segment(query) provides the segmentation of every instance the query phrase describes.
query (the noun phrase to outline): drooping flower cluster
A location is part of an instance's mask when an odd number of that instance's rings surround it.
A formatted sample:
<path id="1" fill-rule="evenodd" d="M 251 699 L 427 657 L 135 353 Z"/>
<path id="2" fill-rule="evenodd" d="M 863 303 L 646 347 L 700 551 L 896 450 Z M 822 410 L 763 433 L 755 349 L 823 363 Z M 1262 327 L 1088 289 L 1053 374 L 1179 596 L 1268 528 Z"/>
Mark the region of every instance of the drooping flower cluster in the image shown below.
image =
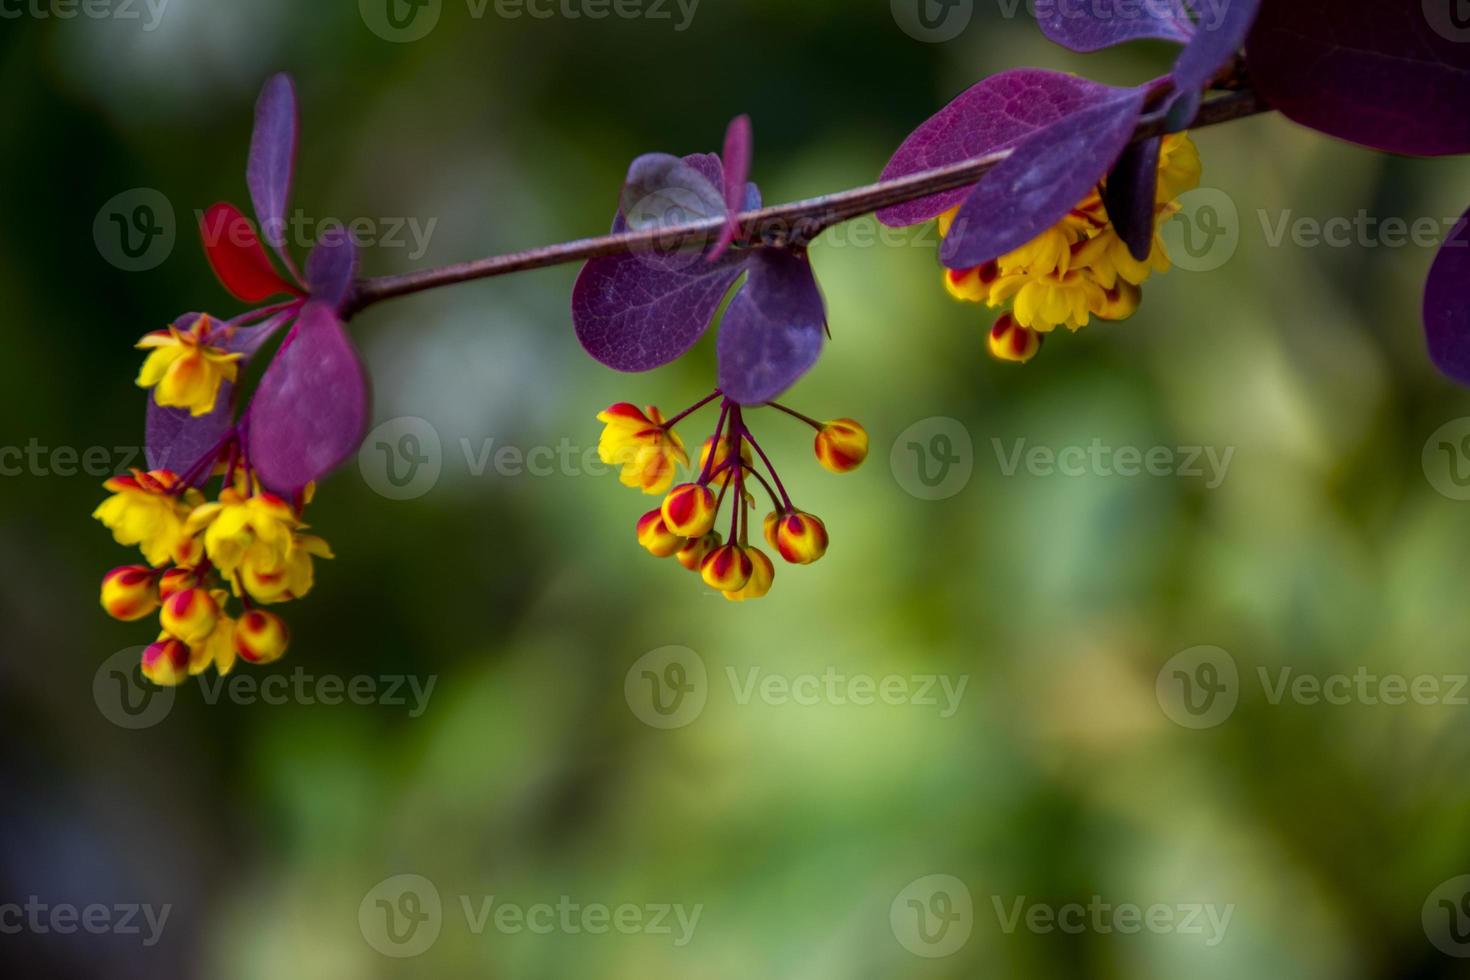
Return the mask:
<path id="1" fill-rule="evenodd" d="M 209 502 L 192 481 L 200 474 L 179 475 L 167 470 L 141 471 L 107 480 L 103 487 L 112 493 L 92 515 L 110 529 L 119 544 L 139 547 L 146 564 L 121 566 L 103 576 L 100 599 L 104 610 L 117 619 L 133 623 L 158 612 L 161 630 L 142 655 L 143 675 L 156 684 L 171 686 L 213 667 L 222 675 L 233 669 L 237 656 L 252 664 L 269 664 L 285 654 L 290 635 L 279 615 L 257 607 L 303 597 L 314 585 L 314 558 L 333 557 L 325 541 L 305 532 L 300 513 L 311 494 L 310 486 L 292 502 L 263 489 L 242 458 L 237 440 L 222 450 L 218 499 Z M 232 597 L 244 606 L 239 617 L 229 614 Z"/>
<path id="2" fill-rule="evenodd" d="M 1141 300 L 1141 286 L 1152 274 L 1166 272 L 1171 263 L 1159 229 L 1178 211 L 1177 197 L 1199 185 L 1201 166 L 1197 150 L 1186 134 L 1173 134 L 1162 139 L 1147 258 L 1137 259 L 1108 215 L 1104 202 L 1105 184 L 1092 191 L 1057 223 L 1027 244 L 976 267 L 944 270 L 945 287 L 957 299 L 1008 309 L 997 319 L 989 335 L 989 350 L 997 359 L 1024 363 L 1037 354 L 1044 336 L 1062 325 L 1073 332 L 1088 324 L 1092 316 L 1115 322 L 1133 315 Z M 949 235 L 958 205 L 938 217 L 941 236 Z"/>
<path id="3" fill-rule="evenodd" d="M 665 495 L 660 505 L 638 519 L 635 530 L 638 543 L 657 558 L 672 557 L 732 602 L 764 597 L 772 586 L 776 568 L 767 553 L 750 544 L 750 511 L 757 505 L 750 484 L 760 483 L 774 507 L 763 520 L 763 535 L 772 550 L 790 564 L 805 565 L 819 560 L 828 551 L 828 532 L 822 520 L 796 507 L 770 460 L 752 436 L 742 406 L 716 392 L 666 422 L 656 408 L 641 410 L 628 403 L 617 403 L 597 416 L 605 425 L 599 441 L 599 455 L 605 463 L 621 466 L 620 482 L 650 495 Z M 771 406 L 815 428 L 814 451 L 822 466 L 835 473 L 849 472 L 862 464 L 868 453 L 868 437 L 861 425 L 848 418 L 823 424 L 773 402 Z M 672 426 L 718 399 L 723 402 L 715 431 L 704 443 L 691 480 L 672 487 L 678 468 L 690 466 L 684 445 Z M 726 537 L 715 528 L 727 496 L 731 501 L 731 514 Z M 767 473 L 763 476 L 754 461 L 758 456 Z"/>

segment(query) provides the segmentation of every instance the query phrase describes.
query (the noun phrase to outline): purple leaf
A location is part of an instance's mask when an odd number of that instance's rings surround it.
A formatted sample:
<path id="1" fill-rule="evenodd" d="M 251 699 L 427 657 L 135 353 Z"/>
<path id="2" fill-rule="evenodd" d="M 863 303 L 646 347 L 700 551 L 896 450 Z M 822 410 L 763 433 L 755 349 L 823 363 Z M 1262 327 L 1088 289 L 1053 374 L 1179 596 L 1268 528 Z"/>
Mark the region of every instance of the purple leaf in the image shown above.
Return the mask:
<path id="1" fill-rule="evenodd" d="M 1111 169 L 1132 137 L 1144 103 L 1145 89 L 1108 89 L 1108 98 L 1043 129 L 1016 146 L 1010 156 L 982 179 L 961 207 L 941 250 L 941 261 L 950 268 L 971 268 L 1022 246 L 1056 223 L 1083 199 Z"/>
<path id="2" fill-rule="evenodd" d="M 148 392 L 145 431 L 148 469 L 169 469 L 181 476 L 201 462 L 207 454 L 218 451 L 233 423 L 235 386 L 229 382 L 222 382 L 215 407 L 209 414 L 194 417 L 188 409 L 160 407 L 152 393 Z M 192 481 L 196 486 L 209 477 L 211 468 L 205 465 Z"/>
<path id="3" fill-rule="evenodd" d="M 1155 39 L 1185 43 L 1194 35 L 1195 27 L 1183 5 L 1183 0 L 1092 0 L 1088 3 L 1057 2 L 1038 6 L 1035 13 L 1043 33 L 1054 42 L 1077 52 L 1092 52 L 1137 39 Z"/>
<path id="4" fill-rule="evenodd" d="M 1430 357 L 1440 371 L 1461 384 L 1470 385 L 1470 212 L 1467 212 L 1443 245 L 1431 268 L 1426 289 L 1423 315 Z"/>
<path id="5" fill-rule="evenodd" d="M 1456 34 L 1455 11 L 1465 9 L 1462 0 L 1436 0 L 1435 4 L 1404 0 L 1268 0 L 1247 43 L 1248 70 L 1258 90 L 1268 103 L 1299 123 L 1340 138 L 1385 151 L 1428 156 L 1470 153 L 1470 34 L 1462 25 Z"/>
<path id="6" fill-rule="evenodd" d="M 300 319 L 265 373 L 248 411 L 248 458 L 266 487 L 287 496 L 326 474 L 356 450 L 364 434 L 368 410 L 367 387 L 363 369 L 336 313 L 326 303 L 311 301 L 303 308 Z"/>
<path id="7" fill-rule="evenodd" d="M 577 336 L 584 348 L 598 361 L 620 371 L 645 371 L 673 361 L 687 351 L 702 336 L 725 295 L 744 267 L 745 254 L 728 254 L 710 264 L 687 252 L 665 257 L 644 251 L 590 260 L 580 272 L 572 293 L 572 313 Z"/>
<path id="8" fill-rule="evenodd" d="M 997 74 L 971 87 L 918 127 L 897 150 L 881 175 L 884 181 L 939 167 L 971 160 L 1017 145 L 1023 140 L 1098 103 L 1115 99 L 1117 89 L 1070 75 L 1037 69 L 1020 69 Z M 966 199 L 971 188 L 960 188 L 878 211 L 878 219 L 888 226 L 901 227 L 931 219 Z"/>
<path id="9" fill-rule="evenodd" d="M 637 157 L 630 166 L 620 197 L 620 210 L 627 228 L 635 230 L 667 227 L 724 216 L 726 210 L 723 196 L 717 186 L 696 168 L 677 157 L 662 153 L 653 153 Z"/>
<path id="10" fill-rule="evenodd" d="M 823 301 L 808 260 L 785 249 L 758 248 L 749 260 L 749 276 L 731 302 L 723 318 L 718 339 L 719 385 L 726 396 L 741 404 L 761 404 L 784 392 L 816 362 L 821 350 L 826 319 Z"/>
<path id="11" fill-rule="evenodd" d="M 294 303 L 291 307 L 273 315 L 252 326 L 233 326 L 233 335 L 222 345 L 227 351 L 243 354 L 242 363 L 249 361 L 263 344 L 282 326 L 295 318 L 299 308 Z"/>
<path id="12" fill-rule="evenodd" d="M 750 118 L 746 115 L 741 115 L 732 120 L 727 130 L 722 158 L 723 168 L 723 188 L 726 211 L 726 224 L 709 257 L 709 261 L 717 260 L 737 237 L 739 230 L 738 214 L 745 202 L 750 188 L 748 182 L 752 153 L 752 135 Z"/>
<path id="13" fill-rule="evenodd" d="M 356 243 L 346 229 L 339 225 L 333 225 L 322 232 L 318 242 L 308 256 L 306 270 L 307 285 L 313 298 L 325 302 L 335 310 L 340 310 L 353 288 L 358 266 L 358 253 Z"/>
<path id="14" fill-rule="evenodd" d="M 1102 197 L 1110 220 L 1135 259 L 1145 262 L 1151 252 L 1154 238 L 1155 208 L 1158 180 L 1158 166 L 1162 137 L 1154 138 L 1129 144 L 1108 176 Z"/>
<path id="15" fill-rule="evenodd" d="M 1257 15 L 1261 0 L 1205 0 L 1195 4 L 1200 14 L 1196 32 L 1179 56 L 1171 73 L 1177 91 L 1174 100 L 1178 119 L 1185 125 L 1192 121 L 1197 111 L 1202 91 L 1218 72 L 1225 67 L 1243 46 Z"/>
<path id="16" fill-rule="evenodd" d="M 271 77 L 263 88 L 256 105 L 255 122 L 247 168 L 247 182 L 262 235 L 279 253 L 285 245 L 285 215 L 291 186 L 298 132 L 297 103 L 293 84 L 289 76 L 283 73 Z"/>

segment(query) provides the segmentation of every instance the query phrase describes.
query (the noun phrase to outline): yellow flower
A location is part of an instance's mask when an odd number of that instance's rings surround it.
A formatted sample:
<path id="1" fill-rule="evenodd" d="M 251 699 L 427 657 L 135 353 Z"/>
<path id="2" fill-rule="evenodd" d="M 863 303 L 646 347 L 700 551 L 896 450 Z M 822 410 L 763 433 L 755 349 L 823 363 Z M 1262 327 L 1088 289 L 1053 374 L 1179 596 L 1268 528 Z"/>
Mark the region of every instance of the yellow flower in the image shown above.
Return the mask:
<path id="1" fill-rule="evenodd" d="M 1156 198 L 1157 204 L 1165 204 L 1173 201 L 1181 195 L 1198 187 L 1202 174 L 1202 164 L 1197 148 L 1186 133 L 1165 135 L 1161 145 L 1159 168 L 1159 179 Z"/>
<path id="2" fill-rule="evenodd" d="M 258 544 L 249 549 L 241 566 L 241 580 L 246 591 L 256 600 L 264 604 L 271 604 L 300 598 L 306 595 L 314 585 L 314 557 L 329 559 L 335 557 L 326 541 L 317 536 L 297 534 L 293 537 L 283 563 L 272 564 L 272 551 Z"/>
<path id="3" fill-rule="evenodd" d="M 179 477 L 169 470 L 157 470 L 146 473 L 135 469 L 131 475 L 111 478 L 102 485 L 113 494 L 95 509 L 92 516 L 111 530 L 116 541 L 123 546 L 139 545 L 145 559 L 154 567 L 160 567 L 172 561 L 185 565 L 192 564 L 198 550 L 186 523 L 191 511 L 203 498 L 192 488 L 178 494 Z"/>
<path id="4" fill-rule="evenodd" d="M 672 429 L 665 428 L 663 417 L 656 407 L 649 406 L 646 413 L 630 403 L 615 403 L 596 417 L 606 424 L 598 444 L 599 458 L 607 465 L 621 465 L 620 482 L 627 486 L 640 488 L 647 495 L 663 494 L 672 484 L 676 474 L 676 465 L 689 466 L 689 460 L 682 441 Z"/>
<path id="5" fill-rule="evenodd" d="M 273 570 L 285 565 L 292 549 L 294 532 L 302 526 L 287 502 L 273 494 L 260 492 L 246 497 L 236 487 L 222 489 L 218 501 L 201 505 L 188 517 L 187 530 L 192 535 L 202 530 L 204 549 L 211 561 L 226 579 L 232 581 L 248 556 L 255 567 Z"/>
<path id="6" fill-rule="evenodd" d="M 235 636 L 236 620 L 226 615 L 220 615 L 213 630 L 205 640 L 190 647 L 189 675 L 197 675 L 213 665 L 221 676 L 226 675 L 232 670 L 236 660 Z M 210 594 L 221 609 L 225 606 L 229 595 L 223 590 L 214 590 Z"/>
<path id="7" fill-rule="evenodd" d="M 188 409 L 193 416 L 205 415 L 214 409 L 223 381 L 235 382 L 241 354 L 228 352 L 208 342 L 215 327 L 208 316 L 200 316 L 186 331 L 173 326 L 149 333 L 137 343 L 136 348 L 151 350 L 135 382 L 142 388 L 153 388 L 155 401 L 161 406 Z"/>
<path id="8" fill-rule="evenodd" d="M 1023 326 L 1045 333 L 1063 325 L 1074 331 L 1089 323 L 1090 315 L 1105 302 L 1105 292 L 1084 270 L 1074 269 L 1064 274 L 1052 274 L 1040 276 L 1021 275 L 1004 277 L 997 286 L 1000 296 L 1014 299 L 1013 310 L 1016 321 Z"/>

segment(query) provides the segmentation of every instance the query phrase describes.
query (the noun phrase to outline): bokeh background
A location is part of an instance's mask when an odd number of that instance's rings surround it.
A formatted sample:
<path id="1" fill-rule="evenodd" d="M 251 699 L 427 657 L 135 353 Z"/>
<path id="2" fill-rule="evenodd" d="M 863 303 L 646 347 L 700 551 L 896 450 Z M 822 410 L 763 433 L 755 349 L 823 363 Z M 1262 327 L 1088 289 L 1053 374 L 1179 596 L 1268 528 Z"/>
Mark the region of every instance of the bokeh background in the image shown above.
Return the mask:
<path id="1" fill-rule="evenodd" d="M 750 112 L 765 200 L 780 202 L 869 182 L 909 129 L 984 74 L 1034 64 L 1136 83 L 1168 65 L 1164 45 L 1078 57 L 1046 44 L 1020 6 L 976 0 L 963 23 L 924 40 L 902 0 L 703 0 L 692 13 L 648 0 L 637 19 L 503 16 L 510 8 L 443 0 L 431 31 L 403 44 L 375 1 L 171 0 L 163 6 L 11 4 L 0 28 L 1 443 L 11 448 L 0 483 L 5 655 L 0 660 L 0 905 L 169 907 L 163 929 L 61 932 L 0 912 L 0 958 L 11 976 L 195 977 L 1412 978 L 1464 976 L 1469 839 L 1466 567 L 1469 398 L 1430 369 L 1417 320 L 1431 249 L 1361 236 L 1341 247 L 1273 241 L 1267 226 L 1358 215 L 1442 221 L 1470 200 L 1470 163 L 1389 160 L 1263 117 L 1199 134 L 1207 187 L 1235 208 L 1235 244 L 1150 283 L 1136 318 L 1055 338 L 1027 368 L 993 364 L 984 351 L 985 313 L 944 295 L 932 235 L 879 235 L 871 218 L 827 233 L 811 252 L 830 307 L 833 343 L 786 401 L 811 415 L 859 417 L 873 434 L 868 465 L 841 479 L 816 467 L 807 429 L 769 411 L 752 421 L 801 505 L 827 519 L 834 545 L 818 566 L 781 569 L 768 599 L 731 605 L 633 543 L 632 521 L 652 503 L 580 463 L 598 435 L 595 412 L 622 399 L 678 410 L 711 387 L 713 343 L 652 375 L 614 375 L 580 352 L 567 313 L 574 266 L 469 285 L 376 307 L 351 325 L 375 383 L 375 424 L 420 418 L 439 441 L 439 475 L 409 499 L 389 499 L 373 447 L 322 485 L 310 519 L 337 550 L 310 597 L 285 609 L 295 638 L 287 659 L 241 676 L 290 680 L 284 700 L 189 683 L 168 699 L 141 701 L 118 666 L 152 636 L 96 607 L 100 574 L 131 559 L 90 517 L 105 472 L 127 465 L 143 434 L 135 339 L 189 309 L 237 310 L 209 273 L 193 231 L 194 212 L 221 198 L 245 202 L 243 167 L 255 90 L 273 70 L 296 74 L 304 118 L 294 205 L 304 216 L 414 223 L 429 237 L 367 248 L 364 271 L 383 275 L 602 232 L 627 162 L 639 152 L 716 150 L 729 117 Z M 1208 447 L 1230 463 L 1221 476 L 1073 474 L 1006 464 L 1016 449 L 1087 447 Z M 496 927 L 495 911 L 541 904 L 639 908 L 637 931 Z M 750 679 L 815 677 L 909 685 L 898 703 L 855 704 L 821 686 L 809 704 L 746 691 Z M 163 198 L 168 231 L 132 272 L 109 216 Z M 1105 916 L 1065 932 L 1012 912 L 1072 904 L 1163 909 L 1157 930 Z M 672 721 L 650 710 L 643 676 L 672 657 L 697 689 Z M 576 461 L 535 476 L 494 461 L 494 450 L 565 446 Z M 1355 679 L 1342 703 L 1277 690 L 1282 679 Z M 657 905 L 700 911 L 692 932 L 651 921 Z M 371 704 L 325 704 L 316 696 L 357 679 Z M 1383 704 L 1395 679 L 1420 682 L 1423 703 Z M 691 443 L 713 422 L 707 414 L 682 427 Z"/>

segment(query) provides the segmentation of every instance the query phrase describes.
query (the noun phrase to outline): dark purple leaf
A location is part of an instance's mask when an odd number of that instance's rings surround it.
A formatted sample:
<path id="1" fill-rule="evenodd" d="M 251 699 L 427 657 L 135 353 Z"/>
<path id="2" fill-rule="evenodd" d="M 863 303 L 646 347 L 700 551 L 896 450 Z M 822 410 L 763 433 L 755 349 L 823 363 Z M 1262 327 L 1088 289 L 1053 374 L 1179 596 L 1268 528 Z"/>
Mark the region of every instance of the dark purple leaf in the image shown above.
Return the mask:
<path id="1" fill-rule="evenodd" d="M 291 187 L 298 134 L 297 103 L 293 84 L 289 76 L 283 73 L 271 77 L 264 86 L 256 104 L 255 121 L 247 167 L 247 182 L 262 235 L 279 253 L 285 245 L 285 216 Z"/>
<path id="2" fill-rule="evenodd" d="M 1461 384 L 1470 385 L 1470 212 L 1467 212 L 1443 245 L 1432 266 L 1427 283 L 1423 315 L 1430 357 L 1440 371 Z"/>
<path id="3" fill-rule="evenodd" d="M 726 210 L 723 196 L 717 185 L 697 169 L 679 158 L 662 152 L 639 156 L 630 166 L 620 197 L 620 210 L 627 228 L 634 230 L 669 227 L 700 220 L 722 217 Z"/>
<path id="4" fill-rule="evenodd" d="M 723 189 L 726 212 L 726 224 L 709 257 L 710 262 L 716 260 L 737 237 L 739 230 L 738 214 L 745 202 L 749 188 L 748 182 L 752 153 L 752 140 L 751 123 L 748 115 L 741 115 L 732 120 L 727 130 L 722 158 L 723 170 Z"/>
<path id="5" fill-rule="evenodd" d="M 1151 252 L 1154 238 L 1155 204 L 1158 181 L 1158 166 L 1162 137 L 1154 138 L 1129 144 L 1108 176 L 1102 197 L 1110 220 L 1136 260 L 1145 261 Z"/>
<path id="6" fill-rule="evenodd" d="M 1195 35 L 1180 54 L 1171 73 L 1177 90 L 1174 100 L 1175 118 L 1183 125 L 1191 123 L 1200 103 L 1201 93 L 1217 73 L 1221 71 L 1241 49 L 1256 17 L 1261 0 L 1204 0 L 1195 4 L 1200 18 Z"/>
<path id="7" fill-rule="evenodd" d="M 304 306 L 298 322 L 265 373 L 248 411 L 248 456 L 265 486 L 282 495 L 291 494 L 330 471 L 356 450 L 364 434 L 368 411 L 367 387 L 363 369 L 338 317 L 328 304 L 313 300 Z"/>
<path id="8" fill-rule="evenodd" d="M 816 362 L 821 350 L 826 321 L 823 301 L 808 260 L 785 249 L 756 249 L 749 262 L 749 277 L 733 298 L 723 318 L 718 339 L 719 385 L 726 396 L 741 404 L 761 404 L 784 392 Z"/>
<path id="9" fill-rule="evenodd" d="M 591 356 L 605 365 L 621 371 L 645 371 L 675 360 L 689 349 L 706 330 L 721 301 L 744 267 L 745 254 L 728 254 L 710 264 L 695 255 L 660 256 L 646 251 L 589 260 L 581 271 L 573 288 L 572 313 L 578 339 Z"/>
<path id="10" fill-rule="evenodd" d="M 1187 43 L 1194 33 L 1194 26 L 1181 0 L 1093 0 L 1085 2 L 1058 1 L 1037 5 L 1035 13 L 1041 29 L 1051 40 L 1074 51 L 1090 52 L 1138 39 L 1155 39 Z"/>
<path id="11" fill-rule="evenodd" d="M 1010 156 L 982 179 L 961 207 L 941 250 L 941 261 L 950 268 L 968 268 L 982 264 L 1027 243 L 1062 218 L 1083 199 L 1111 169 L 1132 137 L 1144 103 L 1145 89 L 1107 89 L 1108 97 L 1039 131 L 1016 146 Z"/>
<path id="12" fill-rule="evenodd" d="M 1470 153 L 1470 23 L 1454 21 L 1466 17 L 1464 0 L 1267 0 L 1246 45 L 1250 76 L 1264 99 L 1293 120 L 1333 136 L 1389 152 L 1428 156 Z"/>
<path id="13" fill-rule="evenodd" d="M 1031 135 L 1096 104 L 1116 98 L 1117 89 L 1070 75 L 1037 69 L 1019 69 L 992 76 L 971 87 L 917 128 L 901 145 L 881 174 L 884 181 L 939 167 L 974 159 L 1014 146 Z M 966 199 L 971 189 L 960 188 L 878 211 L 878 219 L 889 226 L 900 227 L 931 219 Z"/>
<path id="14" fill-rule="evenodd" d="M 235 386 L 229 382 L 222 382 L 215 408 L 204 416 L 193 416 L 188 409 L 160 407 L 150 391 L 148 395 L 145 430 L 147 462 L 149 469 L 169 469 L 181 476 L 192 470 L 211 452 L 217 452 L 233 424 Z M 194 486 L 203 483 L 210 475 L 210 466 L 202 466 L 192 480 Z"/>
<path id="15" fill-rule="evenodd" d="M 334 225 L 324 230 L 308 257 L 306 271 L 307 284 L 313 298 L 327 303 L 335 310 L 340 309 L 352 290 L 358 267 L 358 250 L 355 242 L 346 229 L 339 225 Z"/>

